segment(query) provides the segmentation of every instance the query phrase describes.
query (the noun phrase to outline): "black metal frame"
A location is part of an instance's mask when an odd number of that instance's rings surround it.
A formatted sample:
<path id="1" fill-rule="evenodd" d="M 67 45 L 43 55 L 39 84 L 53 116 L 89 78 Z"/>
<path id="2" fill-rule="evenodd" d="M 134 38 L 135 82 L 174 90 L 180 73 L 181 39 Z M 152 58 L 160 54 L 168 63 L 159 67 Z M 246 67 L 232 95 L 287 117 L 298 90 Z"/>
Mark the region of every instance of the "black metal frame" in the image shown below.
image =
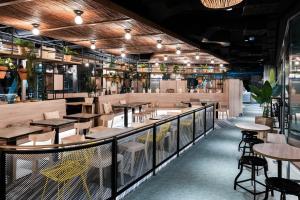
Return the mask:
<path id="1" fill-rule="evenodd" d="M 189 112 L 184 113 L 175 117 L 171 117 L 148 126 L 142 128 L 131 130 L 127 132 L 112 138 L 108 138 L 105 140 L 94 140 L 87 143 L 83 143 L 79 145 L 66 146 L 60 147 L 59 145 L 51 149 L 24 149 L 4 148 L 0 148 L 0 199 L 6 200 L 6 154 L 25 154 L 56 153 L 84 149 L 103 145 L 107 144 L 111 144 L 112 161 L 111 166 L 111 199 L 116 199 L 118 195 L 122 194 L 124 192 L 129 189 L 134 185 L 147 176 L 151 174 L 154 176 L 157 174 L 156 170 L 174 157 L 179 156 L 181 152 L 189 146 L 194 145 L 197 139 L 204 135 L 205 136 L 207 132 L 214 129 L 214 113 L 212 118 L 213 126 L 208 128 L 206 124 L 207 121 L 206 116 L 207 108 L 213 107 L 213 114 L 215 110 L 213 103 L 204 107 L 193 110 Z M 123 187 L 118 190 L 118 186 L 117 182 L 118 178 L 118 163 L 117 159 L 118 149 L 118 140 L 129 137 L 151 129 L 153 130 L 153 139 L 152 146 L 153 150 L 152 154 L 152 167 L 146 172 L 142 175 L 134 179 Z M 156 159 L 156 135 L 157 127 L 160 125 L 177 120 L 177 133 L 176 150 L 170 155 L 166 158 L 158 163 Z M 180 147 L 180 119 L 191 114 L 193 117 L 193 135 L 192 140 L 182 147 Z M 202 111 L 204 109 L 203 121 L 204 119 L 204 131 L 200 135 L 196 136 L 196 123 L 195 116 L 196 112 Z"/>

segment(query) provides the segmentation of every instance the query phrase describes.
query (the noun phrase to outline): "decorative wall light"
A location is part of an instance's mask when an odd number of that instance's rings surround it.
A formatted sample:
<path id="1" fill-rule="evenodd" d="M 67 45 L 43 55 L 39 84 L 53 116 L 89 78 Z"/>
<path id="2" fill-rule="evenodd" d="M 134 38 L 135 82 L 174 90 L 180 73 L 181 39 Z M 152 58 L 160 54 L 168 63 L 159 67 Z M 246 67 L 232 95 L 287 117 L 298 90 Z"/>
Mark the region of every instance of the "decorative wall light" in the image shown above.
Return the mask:
<path id="1" fill-rule="evenodd" d="M 229 8 L 238 4 L 242 2 L 244 0 L 201 0 L 202 3 L 205 7 L 213 9 L 220 9 Z"/>
<path id="2" fill-rule="evenodd" d="M 83 23 L 83 20 L 81 16 L 83 13 L 83 11 L 79 10 L 74 10 L 74 11 L 76 15 L 75 20 L 74 18 L 75 23 L 79 25 Z"/>

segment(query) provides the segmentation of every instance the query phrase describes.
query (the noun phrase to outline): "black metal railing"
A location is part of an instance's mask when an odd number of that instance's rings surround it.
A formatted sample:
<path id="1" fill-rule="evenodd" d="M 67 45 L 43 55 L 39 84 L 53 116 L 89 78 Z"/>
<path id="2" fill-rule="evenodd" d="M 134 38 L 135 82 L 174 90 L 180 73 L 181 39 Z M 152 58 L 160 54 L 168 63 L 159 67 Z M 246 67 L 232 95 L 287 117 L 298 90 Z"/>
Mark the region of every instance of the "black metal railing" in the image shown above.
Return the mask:
<path id="1" fill-rule="evenodd" d="M 155 175 L 160 167 L 177 156 L 191 145 L 199 138 L 204 135 L 210 130 L 214 128 L 214 116 L 215 110 L 214 105 L 209 105 L 175 116 L 141 128 L 132 130 L 118 136 L 104 140 L 93 140 L 86 143 L 66 146 L 46 147 L 37 149 L 35 148 L 31 149 L 27 147 L 2 147 L 0 150 L 0 199 L 113 199 L 127 191 L 133 186 L 148 176 Z"/>

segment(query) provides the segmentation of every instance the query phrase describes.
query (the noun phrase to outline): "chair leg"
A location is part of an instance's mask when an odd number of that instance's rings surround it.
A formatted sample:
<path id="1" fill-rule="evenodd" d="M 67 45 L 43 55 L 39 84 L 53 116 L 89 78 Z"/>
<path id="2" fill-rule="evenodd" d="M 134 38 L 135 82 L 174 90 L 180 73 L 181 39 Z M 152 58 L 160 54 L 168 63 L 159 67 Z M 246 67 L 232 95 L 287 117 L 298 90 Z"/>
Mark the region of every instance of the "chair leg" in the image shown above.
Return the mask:
<path id="1" fill-rule="evenodd" d="M 266 185 L 265 196 L 264 200 L 267 200 L 268 199 L 269 189 Z"/>
<path id="2" fill-rule="evenodd" d="M 48 179 L 47 177 L 45 183 L 43 187 L 43 191 L 41 200 L 45 199 L 44 198 L 44 194 L 45 196 L 46 188 L 48 183 Z"/>
<path id="3" fill-rule="evenodd" d="M 234 183 L 234 190 L 236 190 L 236 187 L 238 179 L 241 175 L 243 171 L 243 165 L 240 165 L 241 168 L 239 173 L 236 177 Z"/>
<path id="4" fill-rule="evenodd" d="M 87 193 L 88 197 L 88 199 L 91 199 L 91 196 L 89 191 L 88 186 L 86 182 L 86 178 L 85 180 L 86 177 L 82 174 L 81 173 L 81 177 L 83 185 Z"/>

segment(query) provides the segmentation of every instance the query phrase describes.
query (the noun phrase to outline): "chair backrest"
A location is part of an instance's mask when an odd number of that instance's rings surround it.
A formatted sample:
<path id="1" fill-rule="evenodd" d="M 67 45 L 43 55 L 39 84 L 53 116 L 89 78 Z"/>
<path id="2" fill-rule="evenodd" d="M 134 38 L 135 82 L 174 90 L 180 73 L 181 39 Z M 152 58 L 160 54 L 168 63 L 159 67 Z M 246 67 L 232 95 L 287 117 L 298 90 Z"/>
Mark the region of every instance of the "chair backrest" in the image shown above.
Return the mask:
<path id="1" fill-rule="evenodd" d="M 191 98 L 190 101 L 191 102 L 200 102 L 200 99 Z"/>
<path id="2" fill-rule="evenodd" d="M 113 109 L 112 108 L 111 103 L 103 103 L 103 106 L 104 114 L 109 114 L 113 113 Z"/>
<path id="3" fill-rule="evenodd" d="M 89 104 L 93 104 L 94 98 L 85 98 L 85 103 Z"/>
<path id="4" fill-rule="evenodd" d="M 69 136 L 61 139 L 62 144 L 67 144 L 80 142 L 84 142 L 86 140 L 84 135 L 71 135 L 73 136 Z"/>
<path id="5" fill-rule="evenodd" d="M 219 108 L 226 109 L 228 108 L 228 105 L 227 104 L 223 102 L 219 102 Z"/>
<path id="6" fill-rule="evenodd" d="M 156 142 L 159 142 L 163 140 L 168 132 L 170 131 L 171 124 L 170 122 L 168 123 L 162 124 L 159 129 L 159 131 L 156 136 Z"/>
<path id="7" fill-rule="evenodd" d="M 90 148 L 88 148 L 79 150 L 66 154 L 66 156 L 63 156 L 61 163 L 63 165 L 71 163 L 80 165 L 80 168 L 77 169 L 81 171 L 79 172 L 82 173 L 86 170 L 88 170 L 91 165 L 91 163 L 96 151 L 96 148 L 94 147 Z M 74 171 L 76 171 L 76 168 L 74 168 Z"/>
<path id="8" fill-rule="evenodd" d="M 29 140 L 32 141 L 34 146 L 39 145 L 50 145 L 54 144 L 55 136 L 55 130 L 50 132 L 38 134 L 30 134 L 28 137 Z"/>
<path id="9" fill-rule="evenodd" d="M 260 124 L 265 125 L 271 128 L 272 131 L 273 129 L 273 119 L 271 118 L 257 117 L 255 119 L 255 123 L 258 124 Z"/>
<path id="10" fill-rule="evenodd" d="M 89 122 L 74 123 L 74 127 L 76 130 L 76 134 L 79 135 L 81 130 L 89 130 L 92 126 L 92 121 L 87 121 Z"/>
<path id="11" fill-rule="evenodd" d="M 126 100 L 122 99 L 124 100 L 120 100 L 120 104 L 122 104 L 123 105 L 127 103 Z"/>
<path id="12" fill-rule="evenodd" d="M 55 119 L 60 118 L 60 114 L 59 111 L 54 111 L 52 112 L 47 112 L 43 113 L 44 115 L 44 119 Z"/>

